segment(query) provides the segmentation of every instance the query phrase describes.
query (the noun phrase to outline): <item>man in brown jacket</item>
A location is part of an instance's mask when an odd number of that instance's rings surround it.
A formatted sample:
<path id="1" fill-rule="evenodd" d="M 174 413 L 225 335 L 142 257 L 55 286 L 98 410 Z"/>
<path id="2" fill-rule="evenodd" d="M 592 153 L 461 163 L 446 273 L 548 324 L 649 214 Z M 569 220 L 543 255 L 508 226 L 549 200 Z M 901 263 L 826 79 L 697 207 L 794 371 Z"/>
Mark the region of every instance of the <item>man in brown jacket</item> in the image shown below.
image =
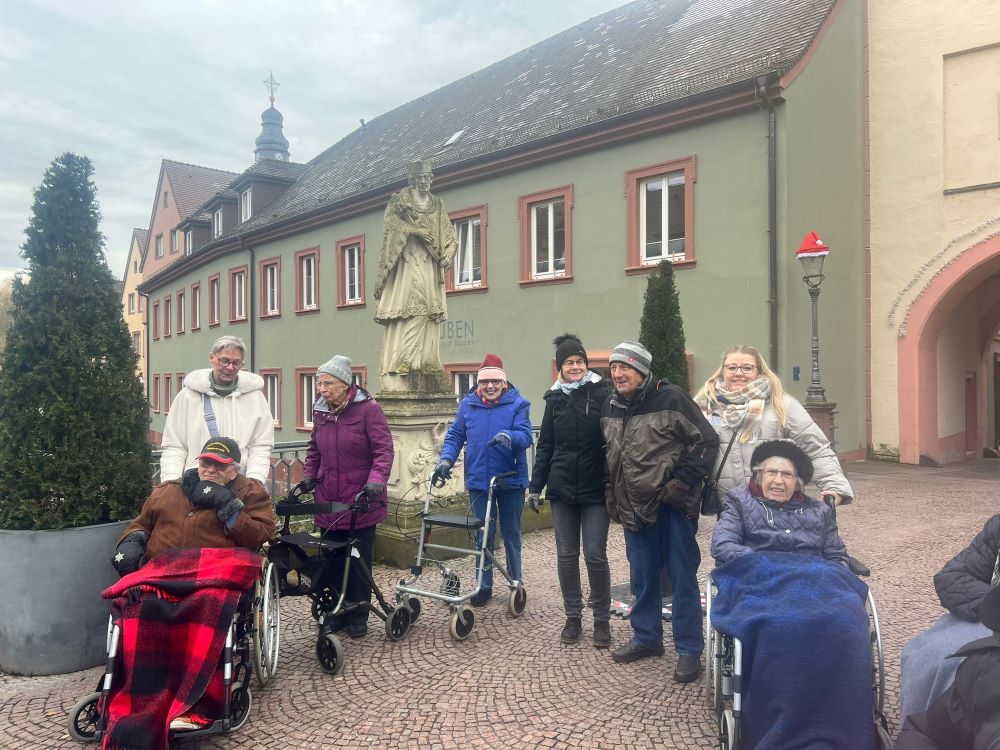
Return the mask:
<path id="1" fill-rule="evenodd" d="M 129 525 L 120 537 L 112 563 L 122 576 L 139 569 L 145 561 L 168 549 L 209 547 L 218 548 L 244 547 L 255 551 L 274 534 L 275 520 L 269 496 L 261 484 L 240 474 L 240 448 L 234 439 L 223 437 L 210 439 L 197 457 L 198 467 L 185 472 L 181 479 L 164 482 L 156 488 L 144 504 L 139 516 Z"/>
<path id="2" fill-rule="evenodd" d="M 651 353 L 638 342 L 626 341 L 616 347 L 609 358 L 615 392 L 603 410 L 601 424 L 607 447 L 609 478 L 606 503 L 611 520 L 622 523 L 636 596 L 630 616 L 634 638 L 613 652 L 615 662 L 627 662 L 663 654 L 660 579 L 660 570 L 666 565 L 673 590 L 672 630 L 678 657 L 673 676 L 677 682 L 688 683 L 698 678 L 704 642 L 699 589 L 696 577 L 701 555 L 695 537 L 699 511 L 699 487 L 714 465 L 719 443 L 717 434 L 685 391 L 665 380 L 656 380 L 651 372 Z"/>

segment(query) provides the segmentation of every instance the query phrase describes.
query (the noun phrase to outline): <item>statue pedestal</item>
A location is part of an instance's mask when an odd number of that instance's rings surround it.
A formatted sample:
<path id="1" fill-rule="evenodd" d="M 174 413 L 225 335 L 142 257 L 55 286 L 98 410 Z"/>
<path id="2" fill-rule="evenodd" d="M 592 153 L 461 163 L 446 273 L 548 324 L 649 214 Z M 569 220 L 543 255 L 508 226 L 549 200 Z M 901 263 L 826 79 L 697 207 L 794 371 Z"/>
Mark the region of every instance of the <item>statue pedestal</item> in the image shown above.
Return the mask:
<path id="1" fill-rule="evenodd" d="M 446 432 L 457 411 L 456 395 L 448 392 L 421 393 L 398 390 L 386 390 L 375 396 L 385 414 L 392 434 L 395 457 L 388 484 L 388 516 L 377 529 L 375 556 L 379 561 L 399 567 L 408 568 L 414 564 L 418 538 L 421 530 L 420 515 L 428 488 L 428 481 L 438 460 Z M 463 462 L 461 455 L 453 470 L 452 479 L 442 488 L 435 488 L 432 506 L 436 512 L 458 513 L 465 514 L 468 510 L 468 497 L 464 490 Z M 435 531 L 435 541 L 461 547 L 469 546 L 466 532 L 443 528 Z"/>

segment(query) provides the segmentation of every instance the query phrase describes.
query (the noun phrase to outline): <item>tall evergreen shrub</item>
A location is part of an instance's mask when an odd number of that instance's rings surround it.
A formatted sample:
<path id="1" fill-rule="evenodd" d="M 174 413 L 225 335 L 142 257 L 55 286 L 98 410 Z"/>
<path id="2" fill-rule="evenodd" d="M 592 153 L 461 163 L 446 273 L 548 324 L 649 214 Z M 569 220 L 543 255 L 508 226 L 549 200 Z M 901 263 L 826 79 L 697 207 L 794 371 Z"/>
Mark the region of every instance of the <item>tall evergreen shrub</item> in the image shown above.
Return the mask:
<path id="1" fill-rule="evenodd" d="M 121 311 L 120 297 L 104 257 L 92 163 L 86 158 L 66 152 L 51 164 L 34 194 L 34 203 L 21 254 L 27 261 L 30 279 L 14 283 L 12 322 L 0 361 L 0 527 L 10 529 L 48 529 L 82 526 L 134 517 L 149 488 L 148 412 L 142 386 L 135 373 L 137 361 Z"/>
<path id="2" fill-rule="evenodd" d="M 648 279 L 640 325 L 639 340 L 652 354 L 652 372 L 656 378 L 664 378 L 684 389 L 688 388 L 688 370 L 685 352 L 685 339 L 678 292 L 675 283 L 673 265 L 664 259 Z"/>

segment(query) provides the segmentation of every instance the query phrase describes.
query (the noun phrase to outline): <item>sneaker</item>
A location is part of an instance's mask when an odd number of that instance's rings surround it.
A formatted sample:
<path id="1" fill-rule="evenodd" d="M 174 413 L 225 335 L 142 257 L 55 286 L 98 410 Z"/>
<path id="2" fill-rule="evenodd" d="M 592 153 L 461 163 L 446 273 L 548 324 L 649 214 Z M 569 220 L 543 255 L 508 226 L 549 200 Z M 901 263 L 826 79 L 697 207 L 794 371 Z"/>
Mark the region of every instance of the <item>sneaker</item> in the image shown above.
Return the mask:
<path id="1" fill-rule="evenodd" d="M 569 644 L 576 643 L 580 638 L 582 626 L 580 617 L 568 617 L 560 635 L 560 641 L 565 644 Z"/>
<path id="2" fill-rule="evenodd" d="M 701 673 L 702 669 L 702 665 L 700 656 L 688 655 L 679 655 L 673 674 L 674 681 L 681 683 L 689 683 L 695 681 Z"/>
<path id="3" fill-rule="evenodd" d="M 199 729 L 200 725 L 191 720 L 189 716 L 185 714 L 182 714 L 171 721 L 169 729 L 175 731 L 179 730 L 181 731 Z"/>
<path id="4" fill-rule="evenodd" d="M 475 607 L 483 607 L 492 597 L 492 589 L 482 589 L 470 598 L 469 603 Z"/>
<path id="5" fill-rule="evenodd" d="M 608 621 L 594 622 L 593 643 L 596 648 L 609 648 L 611 643 L 610 626 Z"/>
<path id="6" fill-rule="evenodd" d="M 661 656 L 665 653 L 662 645 L 655 647 L 649 647 L 631 640 L 630 642 L 616 649 L 612 653 L 612 658 L 615 663 L 627 663 L 636 661 L 648 657 Z"/>

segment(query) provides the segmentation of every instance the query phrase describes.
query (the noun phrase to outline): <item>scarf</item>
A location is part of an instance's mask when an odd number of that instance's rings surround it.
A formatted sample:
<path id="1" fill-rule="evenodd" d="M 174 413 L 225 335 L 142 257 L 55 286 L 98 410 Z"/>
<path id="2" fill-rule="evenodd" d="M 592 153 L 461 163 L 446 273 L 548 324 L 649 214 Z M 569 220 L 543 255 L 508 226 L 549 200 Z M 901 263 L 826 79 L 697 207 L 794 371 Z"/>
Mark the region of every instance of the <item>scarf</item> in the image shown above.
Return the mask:
<path id="1" fill-rule="evenodd" d="M 235 377 L 230 385 L 222 385 L 217 383 L 214 376 L 214 373 L 210 373 L 209 376 L 211 389 L 219 396 L 224 398 L 234 392 L 238 386 L 238 375 Z"/>
<path id="2" fill-rule="evenodd" d="M 588 369 L 581 380 L 573 382 L 567 382 L 562 380 L 561 376 L 557 378 L 550 390 L 560 390 L 568 396 L 575 390 L 579 388 L 586 383 L 594 382 L 598 382 L 602 379 L 600 375 Z"/>
<path id="3" fill-rule="evenodd" d="M 714 382 L 720 409 L 720 415 L 725 425 L 731 429 L 739 431 L 741 444 L 759 439 L 761 427 L 761 419 L 765 406 L 771 395 L 770 384 L 763 375 L 738 390 L 727 390 L 721 377 Z"/>

